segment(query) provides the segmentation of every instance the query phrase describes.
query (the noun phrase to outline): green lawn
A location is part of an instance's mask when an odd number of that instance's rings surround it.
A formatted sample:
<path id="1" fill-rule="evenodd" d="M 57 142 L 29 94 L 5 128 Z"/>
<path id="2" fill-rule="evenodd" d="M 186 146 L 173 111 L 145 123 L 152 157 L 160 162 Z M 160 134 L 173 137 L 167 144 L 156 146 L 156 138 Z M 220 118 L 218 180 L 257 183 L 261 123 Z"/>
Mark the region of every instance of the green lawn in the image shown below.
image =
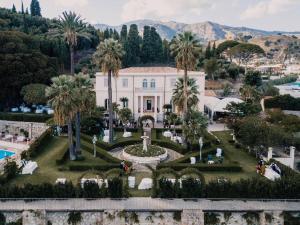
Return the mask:
<path id="1" fill-rule="evenodd" d="M 100 172 L 94 171 L 75 172 L 66 170 L 67 166 L 74 162 L 67 161 L 61 166 L 56 165 L 56 161 L 57 155 L 61 155 L 61 152 L 65 151 L 67 144 L 67 137 L 51 137 L 50 141 L 45 147 L 44 151 L 34 160 L 37 161 L 39 167 L 37 171 L 35 171 L 33 175 L 19 175 L 9 183 L 13 184 L 22 185 L 26 183 L 37 184 L 45 182 L 54 183 L 57 178 L 65 178 L 69 181 L 73 182 L 76 185 L 83 176 L 88 177 L 105 176 L 107 171 Z M 258 175 L 256 173 L 255 168 L 257 160 L 242 149 L 238 149 L 228 142 L 231 138 L 229 130 L 225 132 L 215 132 L 214 134 L 221 140 L 221 144 L 217 146 L 222 148 L 226 156 L 226 160 L 237 161 L 242 166 L 243 170 L 242 172 L 202 172 L 206 181 L 206 182 L 221 177 L 229 178 L 234 181 L 244 178 L 250 178 Z M 85 160 L 76 162 L 83 165 L 94 164 L 94 165 L 102 163 L 106 161 L 98 157 L 94 159 L 93 154 L 82 149 L 82 154 Z M 153 174 L 145 172 L 133 171 L 130 175 L 136 177 L 136 184 L 138 185 L 143 178 L 147 177 L 151 178 Z M 137 188 L 128 190 L 132 196 L 151 196 L 151 190 L 147 191 L 140 191 Z M 82 145 L 86 145 L 90 148 L 92 147 L 91 143 L 82 140 Z M 123 139 L 121 136 L 123 132 L 117 132 L 118 139 L 116 140 L 120 141 Z M 135 138 L 141 135 L 138 133 L 133 133 Z M 124 181 L 128 177 L 124 176 Z M 173 178 L 173 175 L 169 176 Z"/>
<path id="2" fill-rule="evenodd" d="M 60 171 L 65 165 L 57 166 L 55 161 L 56 157 L 60 152 L 65 150 L 65 146 L 67 145 L 67 138 L 61 137 L 52 137 L 47 146 L 45 146 L 45 150 L 34 160 L 37 161 L 39 168 L 35 171 L 33 175 L 20 175 L 10 183 L 20 185 L 27 183 L 36 184 L 47 182 L 54 183 L 57 178 L 67 178 L 68 181 L 72 181 L 74 185 L 77 184 L 79 180 L 86 172 Z M 80 163 L 86 164 L 84 163 L 94 163 L 100 162 L 104 161 L 98 158 L 95 159 L 92 154 L 85 151 L 81 152 L 86 159 Z"/>

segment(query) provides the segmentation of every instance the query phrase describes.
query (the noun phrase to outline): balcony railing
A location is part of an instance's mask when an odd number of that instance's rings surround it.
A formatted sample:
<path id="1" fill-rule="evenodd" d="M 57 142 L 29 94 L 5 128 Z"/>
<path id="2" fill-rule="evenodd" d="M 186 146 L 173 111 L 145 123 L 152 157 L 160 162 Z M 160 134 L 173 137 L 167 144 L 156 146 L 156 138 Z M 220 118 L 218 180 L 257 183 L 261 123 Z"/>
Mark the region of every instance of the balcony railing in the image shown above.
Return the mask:
<path id="1" fill-rule="evenodd" d="M 147 93 L 152 92 L 150 93 L 154 92 L 152 93 L 159 92 L 163 92 L 163 88 L 159 87 L 153 88 L 149 87 L 145 88 L 144 87 L 140 88 L 135 88 L 135 92 L 149 92 Z"/>

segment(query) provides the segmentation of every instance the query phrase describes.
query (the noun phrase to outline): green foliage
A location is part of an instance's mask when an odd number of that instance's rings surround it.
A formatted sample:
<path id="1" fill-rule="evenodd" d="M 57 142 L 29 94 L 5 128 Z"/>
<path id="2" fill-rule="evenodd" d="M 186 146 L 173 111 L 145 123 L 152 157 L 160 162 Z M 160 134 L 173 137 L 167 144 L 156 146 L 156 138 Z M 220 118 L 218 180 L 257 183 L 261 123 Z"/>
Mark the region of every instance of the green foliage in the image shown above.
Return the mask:
<path id="1" fill-rule="evenodd" d="M 173 214 L 173 219 L 178 222 L 182 221 L 181 220 L 181 216 L 182 212 L 180 211 L 175 211 Z"/>
<path id="2" fill-rule="evenodd" d="M 41 10 L 40 5 L 38 0 L 32 0 L 30 6 L 30 11 L 32 16 L 41 16 Z"/>
<path id="3" fill-rule="evenodd" d="M 18 167 L 15 161 L 7 161 L 7 162 L 4 167 L 4 173 L 6 176 L 7 180 L 9 180 L 13 178 L 17 175 L 18 169 Z"/>
<path id="4" fill-rule="evenodd" d="M 131 212 L 129 216 L 129 218 L 132 223 L 139 224 L 140 221 L 139 220 L 138 214 L 135 212 Z"/>
<path id="5" fill-rule="evenodd" d="M 184 92 L 184 80 L 183 78 L 179 78 L 176 82 L 175 87 L 173 90 L 172 99 L 174 103 L 179 111 L 183 111 L 184 107 L 184 99 L 185 101 Z M 195 79 L 191 78 L 188 78 L 187 83 L 188 90 L 187 93 L 187 102 L 188 108 L 194 108 L 197 104 L 199 101 L 199 97 L 198 99 L 199 92 L 198 90 L 199 88 L 197 84 Z"/>
<path id="6" fill-rule="evenodd" d="M 1 212 L 0 213 L 0 225 L 5 225 L 6 223 L 6 219 L 5 215 Z"/>
<path id="7" fill-rule="evenodd" d="M 159 35 L 154 27 L 145 26 L 144 29 L 142 45 L 141 54 L 141 58 L 143 63 L 156 62 L 161 62 L 163 54 L 163 50 L 162 41 Z"/>
<path id="8" fill-rule="evenodd" d="M 248 212 L 244 214 L 243 213 L 242 218 L 244 218 L 246 220 L 247 224 L 248 225 L 254 225 L 258 223 L 259 221 L 259 213 L 257 212 Z"/>
<path id="9" fill-rule="evenodd" d="M 261 110 L 261 106 L 257 104 L 249 103 L 251 102 L 247 102 L 237 103 L 233 102 L 229 104 L 228 104 L 226 108 L 226 110 L 227 110 L 231 113 L 233 118 L 237 116 L 238 117 L 242 117 L 247 116 L 254 115 L 258 114 Z"/>
<path id="10" fill-rule="evenodd" d="M 193 110 L 189 111 L 186 118 L 186 122 L 184 123 L 182 127 L 183 133 L 189 148 L 192 143 L 198 142 L 199 138 L 204 134 L 204 130 L 208 125 L 208 119 L 205 115 L 198 111 L 191 111 Z"/>
<path id="11" fill-rule="evenodd" d="M 49 140 L 52 136 L 52 130 L 53 129 L 49 128 L 32 143 L 27 151 L 27 155 L 29 158 L 33 158 L 37 156 L 45 147 L 45 146 L 49 141 Z"/>
<path id="12" fill-rule="evenodd" d="M 273 85 L 281 85 L 289 83 L 293 83 L 293 82 L 297 81 L 298 77 L 298 75 L 288 75 L 290 76 L 286 76 L 282 78 L 269 81 L 266 83 Z"/>
<path id="13" fill-rule="evenodd" d="M 232 163 L 230 164 L 217 164 L 213 165 L 199 164 L 195 164 L 191 165 L 190 163 L 175 163 L 169 162 L 171 163 L 163 163 L 158 165 L 156 169 L 169 168 L 176 170 L 176 171 L 180 171 L 187 168 L 191 168 L 196 169 L 199 171 L 217 171 L 236 172 L 240 172 L 242 171 L 242 167 L 240 165 Z"/>
<path id="14" fill-rule="evenodd" d="M 129 146 L 124 149 L 126 153 L 136 156 L 141 157 L 152 157 L 161 155 L 165 153 L 165 150 L 163 148 L 153 145 L 148 145 L 148 149 L 146 153 L 143 149 L 143 145 L 141 144 L 137 144 L 139 145 L 133 145 Z"/>
<path id="15" fill-rule="evenodd" d="M 244 79 L 244 83 L 247 85 L 251 86 L 255 86 L 257 87 L 261 85 L 262 84 L 262 80 L 261 75 L 259 71 L 253 71 L 251 70 L 247 72 Z"/>
<path id="16" fill-rule="evenodd" d="M 225 41 L 219 44 L 217 48 L 217 53 L 220 54 L 239 44 L 239 42 L 234 40 L 228 40 L 226 41 Z"/>
<path id="17" fill-rule="evenodd" d="M 281 110 L 271 110 L 273 111 L 268 111 L 268 116 L 267 121 L 273 124 L 279 125 L 283 127 L 287 132 L 293 132 L 291 133 L 300 132 L 300 119 L 298 116 L 294 115 L 288 115 L 284 114 Z"/>
<path id="18" fill-rule="evenodd" d="M 109 188 L 108 191 L 108 195 L 112 198 L 119 198 L 123 197 L 123 180 L 117 177 L 113 177 L 115 178 L 108 180 L 108 184 Z"/>
<path id="19" fill-rule="evenodd" d="M 26 103 L 31 104 L 46 104 L 47 100 L 45 93 L 45 90 L 47 86 L 43 84 L 28 84 L 30 85 L 23 86 L 21 90 L 21 94 L 23 97 L 23 99 Z"/>
<path id="20" fill-rule="evenodd" d="M 132 117 L 132 111 L 128 108 L 123 108 L 118 111 L 119 119 L 122 121 L 123 125 L 127 124 Z"/>
<path id="21" fill-rule="evenodd" d="M 204 69 L 210 79 L 214 80 L 215 78 L 215 74 L 218 69 L 218 64 L 216 59 L 215 58 L 211 58 L 211 59 L 206 60 L 204 64 Z"/>
<path id="22" fill-rule="evenodd" d="M 241 43 L 237 45 L 236 45 L 229 50 L 229 54 L 235 57 L 236 58 L 241 62 L 241 61 L 247 63 L 248 61 L 249 60 L 256 55 L 261 55 L 265 54 L 264 50 L 259 46 L 254 44 L 246 43 Z"/>
<path id="23" fill-rule="evenodd" d="M 81 212 L 77 212 L 73 211 L 74 212 L 70 212 L 68 218 L 68 224 L 75 225 L 81 222 L 82 218 Z"/>
<path id="24" fill-rule="evenodd" d="M 266 99 L 265 102 L 265 107 L 268 108 L 280 108 L 283 110 L 300 110 L 300 100 L 299 98 L 295 98 L 289 95 L 281 95 L 270 99 Z"/>
<path id="25" fill-rule="evenodd" d="M 235 64 L 231 64 L 228 68 L 228 69 L 227 71 L 230 77 L 231 78 L 235 80 L 238 78 L 239 74 L 239 67 L 234 65 Z"/>
<path id="26" fill-rule="evenodd" d="M 39 122 L 44 123 L 52 117 L 51 115 L 37 114 L 19 113 L 6 113 L 0 112 L 0 120 L 18 121 L 31 122 Z"/>
<path id="27" fill-rule="evenodd" d="M 262 96 L 278 96 L 279 94 L 279 89 L 268 83 L 264 83 L 264 84 L 259 87 L 258 86 L 258 91 L 260 92 Z"/>
<path id="28" fill-rule="evenodd" d="M 204 221 L 205 225 L 215 225 L 220 223 L 219 214 L 212 212 L 205 212 L 204 215 Z"/>

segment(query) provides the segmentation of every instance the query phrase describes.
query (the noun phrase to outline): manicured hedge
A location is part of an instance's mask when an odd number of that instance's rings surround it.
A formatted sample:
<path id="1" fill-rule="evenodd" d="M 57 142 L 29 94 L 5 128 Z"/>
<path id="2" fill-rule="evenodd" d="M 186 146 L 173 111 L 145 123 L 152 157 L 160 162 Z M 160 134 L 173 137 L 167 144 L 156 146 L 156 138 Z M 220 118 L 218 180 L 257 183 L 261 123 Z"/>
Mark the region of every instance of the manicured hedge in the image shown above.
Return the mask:
<path id="1" fill-rule="evenodd" d="M 79 163 L 81 162 L 71 162 L 69 166 L 68 167 L 70 171 L 83 171 L 92 170 L 105 171 L 116 168 L 119 168 L 120 164 L 116 163 L 109 163 L 95 164 L 83 165 Z"/>
<path id="2" fill-rule="evenodd" d="M 296 110 L 296 111 L 300 110 L 300 98 L 295 98 L 289 95 L 281 95 L 273 98 L 267 99 L 265 101 L 265 107 L 268 108 L 280 108 L 283 110 Z"/>
<path id="3" fill-rule="evenodd" d="M 16 121 L 31 122 L 39 122 L 44 123 L 52 117 L 51 115 L 41 114 L 16 113 L 10 113 L 0 112 L 0 120 Z"/>
<path id="4" fill-rule="evenodd" d="M 52 129 L 50 128 L 48 128 L 45 132 L 32 143 L 27 151 L 27 156 L 31 158 L 36 157 L 40 152 L 44 150 L 45 146 L 49 141 L 52 137 Z"/>
<path id="5" fill-rule="evenodd" d="M 118 163 L 118 165 L 121 161 L 119 159 L 115 158 L 105 151 L 98 147 L 96 147 L 96 156 L 110 163 Z M 93 146 L 83 142 L 81 147 L 83 151 L 84 150 L 89 152 L 94 155 Z"/>
<path id="6" fill-rule="evenodd" d="M 151 143 L 155 145 L 159 145 L 158 146 L 170 149 L 180 153 L 183 154 L 187 153 L 188 150 L 182 146 L 174 142 L 170 142 L 161 140 L 151 140 Z"/>
<path id="7" fill-rule="evenodd" d="M 211 164 L 213 165 L 199 164 L 181 163 L 175 163 L 169 162 L 171 163 L 163 163 L 158 165 L 157 168 L 157 169 L 166 168 L 170 168 L 175 170 L 178 171 L 182 170 L 186 168 L 194 168 L 200 171 L 217 171 L 236 172 L 240 172 L 242 171 L 242 167 L 240 165 L 236 164 Z"/>
<path id="8" fill-rule="evenodd" d="M 97 141 L 96 146 L 107 151 L 109 151 L 119 147 L 125 147 L 125 146 L 137 144 L 142 142 L 142 139 L 128 139 L 130 140 L 126 140 L 118 142 L 113 144 L 109 144 L 101 141 Z M 92 143 L 92 137 L 84 134 L 81 134 L 81 138 L 89 143 Z"/>
<path id="9" fill-rule="evenodd" d="M 55 160 L 57 165 L 61 165 L 68 159 L 69 155 L 69 148 L 68 143 L 63 151 L 62 151 L 57 155 L 56 156 L 56 160 Z"/>
<path id="10" fill-rule="evenodd" d="M 135 133 L 139 132 L 139 129 L 137 128 L 126 128 L 126 131 L 130 132 Z M 124 128 L 118 127 L 114 128 L 114 131 L 119 132 L 123 132 L 124 130 Z"/>

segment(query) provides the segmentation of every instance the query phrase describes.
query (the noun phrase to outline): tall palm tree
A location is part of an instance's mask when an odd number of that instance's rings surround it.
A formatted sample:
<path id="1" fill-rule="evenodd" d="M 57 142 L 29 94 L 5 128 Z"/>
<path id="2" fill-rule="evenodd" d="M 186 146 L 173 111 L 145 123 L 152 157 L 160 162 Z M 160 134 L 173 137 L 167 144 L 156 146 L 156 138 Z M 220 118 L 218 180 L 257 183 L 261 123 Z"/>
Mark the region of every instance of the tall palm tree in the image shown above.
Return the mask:
<path id="1" fill-rule="evenodd" d="M 66 75 L 60 75 L 62 76 L 52 78 L 52 82 L 51 86 L 46 88 L 46 95 L 49 99 L 48 104 L 53 108 L 54 112 L 54 120 L 57 124 L 62 126 L 67 124 L 68 128 L 68 134 L 69 148 L 70 160 L 75 160 L 76 156 L 74 150 L 73 142 L 72 121 L 74 117 L 76 112 L 77 104 L 74 93 L 75 86 L 74 85 L 74 78 L 70 76 Z"/>
<path id="2" fill-rule="evenodd" d="M 67 11 L 63 12 L 59 19 L 55 33 L 57 35 L 63 36 L 65 40 L 69 47 L 70 53 L 70 57 L 71 75 L 74 75 L 74 50 L 77 45 L 79 36 L 87 39 L 90 40 L 90 36 L 87 32 L 87 28 L 86 25 L 87 25 L 81 17 L 74 12 L 65 12 Z"/>
<path id="3" fill-rule="evenodd" d="M 76 127 L 76 154 L 80 154 L 80 113 L 88 111 L 92 108 L 94 108 L 95 102 L 95 93 L 93 90 L 93 84 L 89 76 L 81 74 L 79 74 L 74 76 L 74 85 L 75 87 L 74 92 L 76 100 L 77 106 L 76 119 L 75 123 Z"/>
<path id="4" fill-rule="evenodd" d="M 94 54 L 93 58 L 95 62 L 100 68 L 103 73 L 108 73 L 108 94 L 109 100 L 108 98 L 109 118 L 109 142 L 112 143 L 113 141 L 113 119 L 112 96 L 112 75 L 117 75 L 120 69 L 122 64 L 121 59 L 124 54 L 122 47 L 122 46 L 118 41 L 111 38 L 107 39 L 100 43 L 100 44 L 97 48 L 96 52 Z"/>
<path id="5" fill-rule="evenodd" d="M 79 36 L 80 37 L 82 37 L 86 39 L 90 40 L 90 36 L 87 32 L 87 26 L 86 28 L 87 23 L 84 22 L 84 21 L 79 14 L 78 16 L 75 12 L 65 12 L 67 11 L 63 12 L 59 19 L 57 26 L 57 30 L 56 30 L 55 34 L 59 36 L 63 36 L 65 40 L 69 47 L 70 53 L 70 63 L 71 75 L 74 75 L 74 50 L 77 45 Z M 79 141 L 76 145 L 76 152 L 80 152 L 80 114 L 79 110 L 76 114 L 76 136 Z"/>
<path id="6" fill-rule="evenodd" d="M 172 42 L 170 46 L 171 53 L 175 56 L 176 65 L 178 69 L 180 69 L 184 70 L 184 80 L 183 85 L 184 83 L 183 92 L 184 100 L 183 109 L 183 113 L 184 117 L 186 117 L 188 106 L 188 95 L 187 91 L 188 73 L 189 70 L 194 70 L 198 62 L 198 59 L 201 52 L 201 47 L 200 43 L 198 39 L 196 39 L 195 35 L 190 32 L 184 32 L 183 34 L 179 34 Z"/>
<path id="7" fill-rule="evenodd" d="M 196 80 L 191 78 L 188 78 L 187 87 L 187 99 L 184 95 L 184 82 L 183 78 L 179 78 L 176 83 L 175 87 L 173 90 L 172 100 L 177 107 L 177 108 L 180 113 L 184 112 L 185 102 L 186 98 L 187 100 L 187 104 L 189 109 L 195 107 L 199 101 L 198 94 L 199 96 L 198 85 L 196 84 Z"/>

